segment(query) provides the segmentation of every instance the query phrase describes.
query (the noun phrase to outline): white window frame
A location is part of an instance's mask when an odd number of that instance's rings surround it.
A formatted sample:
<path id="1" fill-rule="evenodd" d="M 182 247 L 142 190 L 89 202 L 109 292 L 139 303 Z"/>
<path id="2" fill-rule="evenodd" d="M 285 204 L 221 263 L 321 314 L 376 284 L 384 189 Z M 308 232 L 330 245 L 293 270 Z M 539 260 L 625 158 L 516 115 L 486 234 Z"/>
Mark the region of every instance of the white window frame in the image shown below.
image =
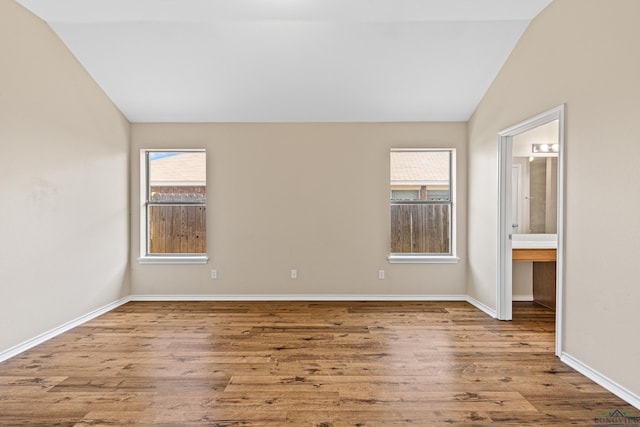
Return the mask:
<path id="1" fill-rule="evenodd" d="M 141 264 L 205 264 L 209 261 L 207 253 L 201 254 L 152 254 L 148 253 L 148 230 L 149 226 L 148 219 L 148 208 L 147 204 L 149 176 L 148 165 L 148 154 L 155 152 L 199 152 L 206 153 L 206 149 L 140 149 L 140 241 L 140 256 L 137 261 Z"/>
<path id="2" fill-rule="evenodd" d="M 456 206 L 456 149 L 452 148 L 398 148 L 389 150 L 391 152 L 440 152 L 445 151 L 450 153 L 450 179 L 449 184 L 451 201 L 450 240 L 450 254 L 436 254 L 422 253 L 408 254 L 400 253 L 390 253 L 387 260 L 391 263 L 457 263 L 460 259 L 456 254 L 457 228 L 456 223 L 457 219 Z M 389 221 L 389 227 L 391 226 Z"/>

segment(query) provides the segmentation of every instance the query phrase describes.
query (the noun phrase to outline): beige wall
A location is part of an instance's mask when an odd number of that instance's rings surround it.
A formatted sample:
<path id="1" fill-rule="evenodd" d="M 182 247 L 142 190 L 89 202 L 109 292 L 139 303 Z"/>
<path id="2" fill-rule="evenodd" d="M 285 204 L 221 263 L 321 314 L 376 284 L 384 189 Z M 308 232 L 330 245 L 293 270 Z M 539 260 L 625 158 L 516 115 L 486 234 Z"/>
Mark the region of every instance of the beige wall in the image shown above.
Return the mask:
<path id="1" fill-rule="evenodd" d="M 466 123 L 395 124 L 132 124 L 132 272 L 133 294 L 160 294 L 277 295 L 319 294 L 396 295 L 465 294 L 466 254 Z M 207 238 L 210 260 L 207 265 L 139 265 L 135 259 L 139 254 L 139 152 L 140 148 L 206 148 L 208 185 Z M 449 147 L 457 149 L 458 215 L 458 253 L 463 260 L 457 264 L 389 264 L 389 154 L 390 148 Z M 213 267 L 219 270 L 219 279 L 211 280 L 209 272 Z M 291 280 L 289 275 L 292 268 L 298 269 L 299 279 Z M 381 269 L 386 270 L 386 280 L 379 280 L 376 273 Z"/>
<path id="2" fill-rule="evenodd" d="M 514 297 L 533 297 L 533 262 L 517 261 L 512 263 L 512 293 Z"/>
<path id="3" fill-rule="evenodd" d="M 636 0 L 556 0 L 532 22 L 480 104 L 469 124 L 469 248 L 468 293 L 489 306 L 495 307 L 496 288 L 497 196 L 497 132 L 525 119 L 566 102 L 566 171 L 565 342 L 563 351 L 635 393 L 640 395 L 640 345 L 637 339 L 640 263 L 640 225 L 636 213 L 640 207 L 638 192 L 640 177 L 640 83 L 639 26 L 640 2 Z M 593 196 L 607 194 L 606 201 Z"/>
<path id="4" fill-rule="evenodd" d="M 0 7 L 0 201 L 0 352 L 129 294 L 128 276 L 128 123 L 48 26 L 12 1 L 1 1 Z"/>

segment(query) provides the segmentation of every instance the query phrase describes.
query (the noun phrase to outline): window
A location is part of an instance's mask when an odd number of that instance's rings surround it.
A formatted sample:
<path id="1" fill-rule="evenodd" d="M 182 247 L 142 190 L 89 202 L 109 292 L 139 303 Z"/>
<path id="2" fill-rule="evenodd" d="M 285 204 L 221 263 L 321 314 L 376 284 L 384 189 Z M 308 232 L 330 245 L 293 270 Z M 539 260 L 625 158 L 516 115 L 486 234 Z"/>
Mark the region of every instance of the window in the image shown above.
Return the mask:
<path id="1" fill-rule="evenodd" d="M 453 182 L 454 172 L 455 150 L 449 149 L 395 149 L 390 152 L 390 184 L 391 250 L 390 261 L 401 262 L 455 262 L 454 228 L 455 216 L 453 195 L 455 194 Z"/>
<path id="2" fill-rule="evenodd" d="M 206 154 L 204 150 L 185 150 L 181 151 L 165 150 L 143 150 L 141 163 L 143 184 L 141 188 L 142 193 L 141 226 L 141 255 L 140 262 L 162 262 L 191 263 L 206 262 Z"/>

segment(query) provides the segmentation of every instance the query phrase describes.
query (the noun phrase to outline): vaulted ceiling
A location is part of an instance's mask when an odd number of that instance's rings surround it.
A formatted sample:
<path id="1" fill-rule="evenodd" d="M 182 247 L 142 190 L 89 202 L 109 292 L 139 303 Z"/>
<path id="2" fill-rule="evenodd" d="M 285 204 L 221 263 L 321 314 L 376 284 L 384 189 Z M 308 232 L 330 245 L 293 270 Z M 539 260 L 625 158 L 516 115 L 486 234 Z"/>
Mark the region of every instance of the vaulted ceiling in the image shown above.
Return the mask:
<path id="1" fill-rule="evenodd" d="M 468 119 L 530 22 L 552 0 L 54 0 L 16 0 L 46 21 L 127 118 L 133 122 L 241 122 L 464 121 Z"/>

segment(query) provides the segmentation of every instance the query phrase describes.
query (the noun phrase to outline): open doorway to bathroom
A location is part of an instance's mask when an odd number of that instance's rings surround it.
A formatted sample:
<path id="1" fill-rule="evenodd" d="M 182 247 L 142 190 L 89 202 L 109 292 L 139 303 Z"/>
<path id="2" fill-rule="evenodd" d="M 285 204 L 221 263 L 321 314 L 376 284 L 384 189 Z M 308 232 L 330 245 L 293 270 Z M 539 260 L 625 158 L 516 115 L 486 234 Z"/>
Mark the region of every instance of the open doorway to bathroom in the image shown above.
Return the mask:
<path id="1" fill-rule="evenodd" d="M 512 190 L 511 194 L 512 212 L 512 301 L 530 301 L 554 311 L 556 310 L 556 280 L 557 236 L 557 216 L 558 158 L 559 152 L 558 119 L 514 136 L 512 142 Z"/>
<path id="2" fill-rule="evenodd" d="M 497 308 L 498 318 L 502 320 L 511 320 L 513 316 L 513 302 L 526 302 L 555 312 L 556 324 L 556 354 L 561 347 L 562 291 L 562 259 L 564 187 L 563 155 L 564 151 L 564 105 L 525 121 L 499 133 L 500 174 L 499 227 L 498 245 L 499 249 L 498 266 Z"/>

